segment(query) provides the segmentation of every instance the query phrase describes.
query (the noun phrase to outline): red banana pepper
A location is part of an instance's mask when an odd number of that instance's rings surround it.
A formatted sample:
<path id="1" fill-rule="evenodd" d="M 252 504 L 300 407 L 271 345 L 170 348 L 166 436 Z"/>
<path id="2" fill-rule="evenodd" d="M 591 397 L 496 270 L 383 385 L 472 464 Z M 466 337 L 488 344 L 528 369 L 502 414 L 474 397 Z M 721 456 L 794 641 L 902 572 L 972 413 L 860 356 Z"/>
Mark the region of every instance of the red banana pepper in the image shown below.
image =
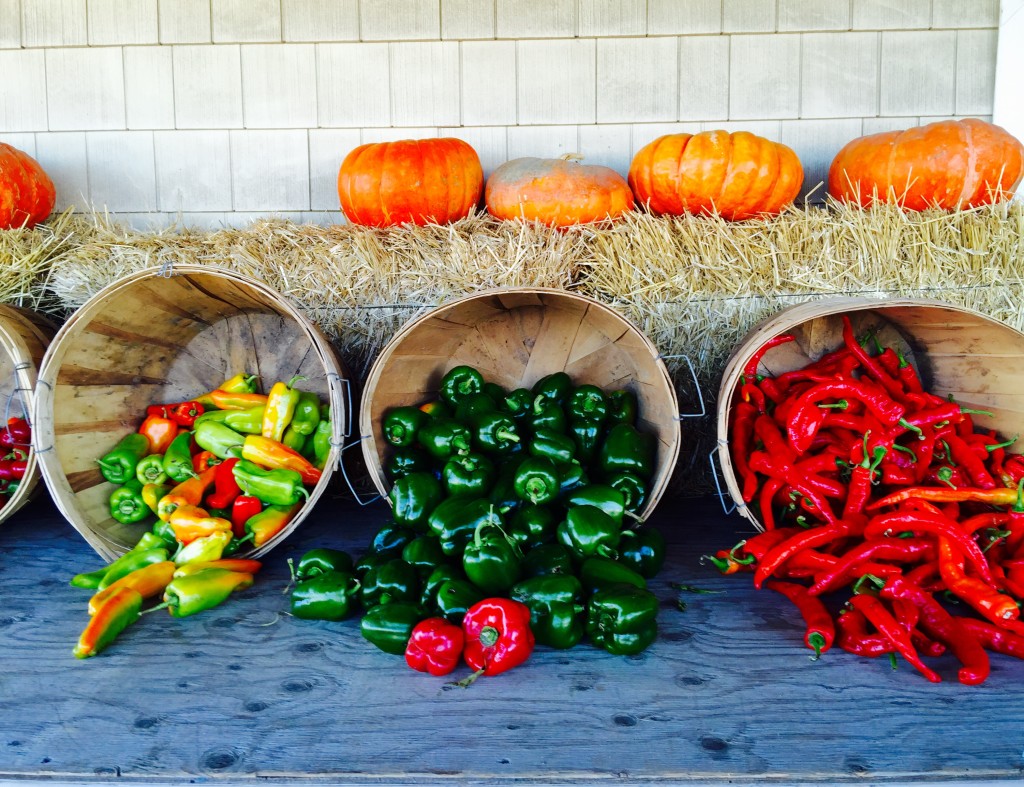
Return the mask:
<path id="1" fill-rule="evenodd" d="M 150 453 L 159 454 L 164 454 L 179 432 L 178 424 L 168 418 L 157 416 L 147 416 L 137 431 L 148 438 L 150 443 Z"/>
<path id="2" fill-rule="evenodd" d="M 233 470 L 239 459 L 230 457 L 217 465 L 214 480 L 215 492 L 206 498 L 206 504 L 209 508 L 218 509 L 227 509 L 231 507 L 234 501 L 241 493 L 241 489 L 235 479 Z"/>
<path id="3" fill-rule="evenodd" d="M 231 512 L 232 531 L 237 538 L 242 538 L 246 535 L 245 530 L 245 525 L 248 520 L 263 510 L 263 503 L 257 498 L 253 496 L 240 495 L 233 501 Z"/>
<path id="4" fill-rule="evenodd" d="M 412 669 L 436 676 L 449 674 L 455 669 L 461 658 L 465 640 L 464 632 L 461 628 L 440 617 L 432 617 L 419 622 L 413 629 L 405 651 L 405 660 Z"/>

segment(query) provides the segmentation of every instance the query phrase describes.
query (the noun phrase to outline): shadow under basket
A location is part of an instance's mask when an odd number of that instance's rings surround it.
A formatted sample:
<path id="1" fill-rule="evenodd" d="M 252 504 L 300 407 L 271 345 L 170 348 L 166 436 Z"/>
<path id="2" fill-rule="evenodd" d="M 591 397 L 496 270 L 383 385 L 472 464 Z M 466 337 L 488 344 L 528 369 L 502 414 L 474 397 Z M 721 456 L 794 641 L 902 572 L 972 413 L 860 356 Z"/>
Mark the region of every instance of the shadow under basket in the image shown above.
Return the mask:
<path id="1" fill-rule="evenodd" d="M 39 367 L 56 330 L 55 326 L 45 318 L 31 311 L 6 305 L 0 305 L 0 408 L 0 432 L 6 427 L 8 418 L 23 417 L 32 423 L 32 410 Z M 39 485 L 36 451 L 29 448 L 25 473 L 17 489 L 0 510 L 0 524 L 11 517 L 32 498 Z"/>
<path id="2" fill-rule="evenodd" d="M 738 511 L 762 531 L 764 527 L 756 512 L 744 502 L 729 448 L 729 427 L 732 408 L 738 403 L 744 365 L 771 338 L 790 332 L 797 339 L 766 351 L 757 373 L 771 377 L 801 368 L 843 345 L 841 315 L 848 314 L 857 337 L 873 331 L 881 344 L 899 350 L 916 369 L 926 390 L 944 398 L 951 395 L 962 406 L 991 412 L 992 416 L 978 415 L 972 418 L 979 427 L 995 430 L 1002 436 L 1024 435 L 1024 334 L 1005 324 L 967 308 L 925 299 L 902 299 L 883 301 L 860 298 L 838 298 L 801 304 L 782 311 L 755 326 L 734 351 L 727 362 L 719 392 L 717 423 L 718 455 L 724 484 Z M 1019 444 L 1007 450 L 1020 452 Z"/>
<path id="3" fill-rule="evenodd" d="M 124 278 L 97 293 L 66 322 L 52 342 L 40 368 L 35 409 L 36 446 L 43 477 L 59 510 L 105 560 L 112 560 L 132 547 L 154 521 L 124 525 L 110 517 L 109 496 L 117 487 L 102 478 L 96 461 L 128 433 L 137 430 L 149 405 L 186 401 L 210 390 L 240 371 L 256 374 L 266 390 L 275 382 L 300 375 L 305 378 L 297 387 L 314 392 L 331 407 L 334 445 L 322 476 L 306 503 L 283 532 L 245 556 L 259 557 L 298 527 L 325 489 L 340 455 L 342 426 L 348 416 L 342 394 L 343 378 L 341 366 L 325 337 L 310 321 L 267 285 L 231 271 L 197 265 L 177 265 L 169 272 L 154 268 Z"/>
<path id="4" fill-rule="evenodd" d="M 449 302 L 407 323 L 385 347 L 370 370 L 361 401 L 359 425 L 364 459 L 379 493 L 386 498 L 390 487 L 384 468 L 390 448 L 381 433 L 381 418 L 391 407 L 417 405 L 436 398 L 441 377 L 456 365 L 477 367 L 487 380 L 508 389 L 529 387 L 548 374 L 565 371 L 576 384 L 590 383 L 605 390 L 626 389 L 636 394 L 639 404 L 638 428 L 657 437 L 656 470 L 640 517 L 647 518 L 666 489 L 680 449 L 679 412 L 675 388 L 654 344 L 621 314 L 593 299 L 559 290 L 538 288 L 492 290 Z"/>

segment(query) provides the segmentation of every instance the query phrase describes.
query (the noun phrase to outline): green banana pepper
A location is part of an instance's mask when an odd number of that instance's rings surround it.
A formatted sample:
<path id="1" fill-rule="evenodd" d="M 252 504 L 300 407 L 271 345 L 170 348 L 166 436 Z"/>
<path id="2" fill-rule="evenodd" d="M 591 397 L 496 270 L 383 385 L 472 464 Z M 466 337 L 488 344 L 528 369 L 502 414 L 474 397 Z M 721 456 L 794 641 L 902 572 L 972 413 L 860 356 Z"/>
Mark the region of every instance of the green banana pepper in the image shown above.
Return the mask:
<path id="1" fill-rule="evenodd" d="M 472 431 L 466 426 L 453 420 L 439 418 L 428 422 L 418 431 L 418 442 L 432 458 L 445 461 L 455 455 L 469 453 L 472 447 Z"/>
<path id="2" fill-rule="evenodd" d="M 301 474 L 297 471 L 286 469 L 265 470 L 254 463 L 243 459 L 234 465 L 232 472 L 236 482 L 245 495 L 257 497 L 267 506 L 291 506 L 310 496 L 304 486 Z"/>
<path id="3" fill-rule="evenodd" d="M 420 577 L 428 577 L 434 569 L 445 561 L 445 555 L 442 551 L 441 543 L 436 535 L 431 533 L 418 536 L 406 545 L 402 552 L 402 560 L 415 568 Z"/>
<path id="4" fill-rule="evenodd" d="M 576 418 L 601 423 L 606 419 L 608 412 L 608 401 L 606 395 L 599 387 L 584 383 L 573 390 L 569 398 L 568 411 L 570 418 Z"/>
<path id="5" fill-rule="evenodd" d="M 624 534 L 619 546 L 619 560 L 624 564 L 629 566 L 645 578 L 650 579 L 657 575 L 664 563 L 666 555 L 666 543 L 660 531 L 648 525 L 634 532 Z"/>
<path id="6" fill-rule="evenodd" d="M 618 524 L 598 507 L 586 505 L 573 507 L 568 510 L 565 518 L 556 528 L 556 536 L 559 542 L 568 548 L 579 558 L 583 559 L 594 556 L 616 557 L 616 550 L 622 535 Z"/>
<path id="7" fill-rule="evenodd" d="M 624 389 L 610 392 L 608 396 L 608 423 L 613 424 L 624 423 L 635 425 L 638 415 L 638 401 L 636 395 L 631 391 Z"/>
<path id="8" fill-rule="evenodd" d="M 419 448 L 410 447 L 393 450 L 385 462 L 384 468 L 388 478 L 392 480 L 417 472 L 431 471 L 431 461 L 427 454 Z"/>
<path id="9" fill-rule="evenodd" d="M 108 566 L 97 586 L 97 590 L 102 590 L 123 577 L 136 570 L 152 564 L 169 560 L 169 554 L 167 550 L 162 548 L 154 548 L 136 552 L 132 550 L 116 560 Z"/>
<path id="10" fill-rule="evenodd" d="M 478 370 L 466 365 L 461 365 L 453 368 L 443 375 L 439 385 L 439 396 L 452 406 L 457 406 L 460 400 L 472 394 L 482 392 L 484 387 L 484 378 Z"/>
<path id="11" fill-rule="evenodd" d="M 532 389 L 533 396 L 540 396 L 557 402 L 560 406 L 565 404 L 568 400 L 572 390 L 572 380 L 566 372 L 556 372 L 543 377 L 537 381 Z"/>
<path id="12" fill-rule="evenodd" d="M 303 454 L 306 446 L 307 438 L 295 430 L 293 424 L 290 424 L 284 431 L 280 441 L 284 446 L 298 453 Z"/>
<path id="13" fill-rule="evenodd" d="M 163 457 L 162 465 L 167 477 L 176 483 L 181 483 L 187 479 L 196 476 L 193 467 L 191 451 L 192 433 L 187 431 L 182 431 L 169 445 Z"/>
<path id="14" fill-rule="evenodd" d="M 330 570 L 297 583 L 291 593 L 290 600 L 291 613 L 297 618 L 335 621 L 339 621 L 350 617 L 357 609 L 360 584 L 353 575 L 347 572 Z"/>
<path id="15" fill-rule="evenodd" d="M 486 498 L 456 498 L 447 498 L 435 508 L 428 520 L 428 528 L 438 537 L 443 554 L 449 557 L 460 555 L 482 525 L 489 524 L 499 527 L 503 526 L 503 520 L 495 505 Z"/>
<path id="16" fill-rule="evenodd" d="M 316 428 L 321 420 L 321 404 L 319 396 L 313 392 L 302 391 L 291 420 L 290 428 L 299 434 L 305 436 L 309 436 L 315 433 Z"/>
<path id="17" fill-rule="evenodd" d="M 643 651 L 653 643 L 657 636 L 657 622 L 658 600 L 649 590 L 631 587 L 617 587 L 600 591 L 591 597 L 588 603 L 586 633 L 593 644 L 615 655 L 634 655 Z"/>
<path id="18" fill-rule="evenodd" d="M 527 578 L 538 576 L 559 575 L 574 575 L 574 560 L 573 555 L 564 545 L 557 543 L 548 543 L 534 548 L 526 553 L 522 562 L 523 575 Z"/>
<path id="19" fill-rule="evenodd" d="M 592 506 L 597 507 L 614 520 L 617 525 L 621 526 L 625 512 L 625 499 L 621 492 L 609 486 L 600 484 L 592 484 L 572 490 L 563 499 L 565 506 Z"/>
<path id="20" fill-rule="evenodd" d="M 375 606 L 367 610 L 361 619 L 360 628 L 362 637 L 384 652 L 394 655 L 404 654 L 413 629 L 425 616 L 422 610 L 415 604 L 406 601 Z"/>
<path id="21" fill-rule="evenodd" d="M 603 437 L 604 429 L 602 425 L 594 421 L 578 418 L 572 418 L 569 425 L 569 435 L 575 446 L 575 455 L 580 461 L 589 463 L 596 457 Z"/>
<path id="22" fill-rule="evenodd" d="M 250 587 L 253 582 L 252 574 L 232 571 L 221 568 L 205 568 L 193 574 L 175 577 L 164 591 L 164 602 L 173 617 L 186 617 L 217 606 L 225 601 L 233 592 Z"/>
<path id="23" fill-rule="evenodd" d="M 624 495 L 626 510 L 637 513 L 646 501 L 647 493 L 647 486 L 643 479 L 633 473 L 627 472 L 613 474 L 607 478 L 607 484 Z"/>
<path id="24" fill-rule="evenodd" d="M 265 406 L 258 405 L 244 410 L 233 410 L 227 411 L 222 423 L 233 430 L 243 434 L 261 434 L 265 410 Z"/>
<path id="25" fill-rule="evenodd" d="M 387 523 L 374 536 L 371 543 L 370 550 L 375 553 L 384 553 L 395 556 L 399 556 L 406 545 L 414 539 L 417 534 L 413 529 L 394 523 Z"/>
<path id="26" fill-rule="evenodd" d="M 244 436 L 233 430 L 224 424 L 213 421 L 207 421 L 196 425 L 194 432 L 196 443 L 202 448 L 211 452 L 220 459 L 236 458 L 241 456 L 241 451 L 244 440 Z"/>
<path id="27" fill-rule="evenodd" d="M 460 579 L 453 579 L 445 582 L 440 586 L 437 592 L 436 602 L 440 615 L 455 625 L 460 625 L 468 609 L 486 597 L 485 593 L 473 583 L 468 580 Z"/>
<path id="28" fill-rule="evenodd" d="M 314 456 L 314 463 L 320 470 L 325 467 L 332 449 L 333 429 L 328 405 L 321 405 L 320 419 L 312 437 L 312 445 Z"/>
<path id="29" fill-rule="evenodd" d="M 393 509 L 393 515 L 396 522 L 419 531 L 423 530 L 431 513 L 443 500 L 443 491 L 440 483 L 433 473 L 421 471 L 409 474 L 394 481 L 389 494 Z"/>
<path id="30" fill-rule="evenodd" d="M 169 550 L 176 549 L 178 545 L 173 536 L 170 542 L 166 538 L 152 531 L 148 531 L 141 536 L 139 540 L 131 551 L 145 551 L 151 549 L 164 549 Z"/>
<path id="31" fill-rule="evenodd" d="M 483 521 L 477 528 L 471 541 L 466 547 L 463 553 L 463 568 L 469 580 L 487 594 L 492 595 L 505 592 L 521 578 L 521 556 L 514 542 L 507 537 L 500 527 Z"/>
<path id="32" fill-rule="evenodd" d="M 375 606 L 399 602 L 414 602 L 418 600 L 421 588 L 416 568 L 398 557 L 366 571 L 360 590 L 360 600 L 364 608 L 368 609 Z"/>
<path id="33" fill-rule="evenodd" d="M 382 423 L 382 433 L 386 443 L 399 448 L 406 448 L 415 444 L 419 431 L 429 419 L 426 413 L 413 406 L 400 406 L 391 409 L 385 414 Z"/>
<path id="34" fill-rule="evenodd" d="M 531 456 L 546 458 L 557 464 L 565 464 L 571 462 L 574 457 L 576 447 L 573 438 L 550 429 L 540 428 L 534 430 L 533 437 L 528 446 L 528 452 Z"/>
<path id="35" fill-rule="evenodd" d="M 348 553 L 337 549 L 321 548 L 315 548 L 305 552 L 295 565 L 294 572 L 294 579 L 300 582 L 332 572 L 351 573 L 353 569 L 353 560 Z"/>
<path id="36" fill-rule="evenodd" d="M 602 448 L 599 453 L 600 468 L 606 476 L 622 472 L 629 472 L 647 480 L 653 475 L 655 459 L 654 439 L 651 434 L 638 431 L 634 426 L 620 422 L 607 431 Z"/>
<path id="37" fill-rule="evenodd" d="M 157 454 L 149 454 L 140 460 L 136 466 L 134 478 L 141 484 L 153 483 L 154 484 L 163 484 L 167 479 L 167 475 L 164 470 L 163 465 L 163 455 Z"/>
<path id="38" fill-rule="evenodd" d="M 567 419 L 563 409 L 555 400 L 542 396 L 536 396 L 534 400 L 529 414 L 526 419 L 530 429 L 534 432 L 539 429 L 546 429 L 556 432 L 565 432 L 567 424 Z"/>
<path id="39" fill-rule="evenodd" d="M 571 648 L 578 644 L 584 636 L 584 623 L 583 588 L 579 579 L 571 575 L 549 575 L 523 580 L 511 588 L 510 598 L 526 605 L 530 612 L 530 627 L 538 644 L 560 649 Z"/>
<path id="40" fill-rule="evenodd" d="M 454 497 L 482 497 L 487 495 L 494 483 L 497 473 L 494 463 L 482 453 L 470 453 L 465 455 L 453 457 L 447 461 L 441 472 L 443 485 L 448 495 Z"/>
<path id="41" fill-rule="evenodd" d="M 140 522 L 152 515 L 150 508 L 146 505 L 141 493 L 142 485 L 134 476 L 123 486 L 115 490 L 109 497 L 109 508 L 111 516 L 118 522 L 126 524 L 132 524 Z"/>
<path id="42" fill-rule="evenodd" d="M 135 477 L 137 465 L 149 451 L 150 444 L 147 437 L 136 432 L 125 436 L 118 442 L 114 448 L 98 460 L 101 475 L 108 481 L 115 484 L 124 484 Z"/>
<path id="43" fill-rule="evenodd" d="M 560 479 L 558 471 L 554 463 L 551 459 L 543 457 L 529 457 L 520 464 L 514 476 L 514 487 L 516 495 L 522 500 L 538 505 L 549 503 L 557 499 L 560 491 Z"/>
<path id="44" fill-rule="evenodd" d="M 626 586 L 646 589 L 647 585 L 645 578 L 628 566 L 614 560 L 602 557 L 592 557 L 584 560 L 579 570 L 579 577 L 588 594 L 592 595 L 603 590 L 619 586 Z"/>
<path id="45" fill-rule="evenodd" d="M 546 543 L 553 538 L 557 521 L 556 515 L 550 508 L 533 504 L 525 504 L 514 512 L 509 521 L 508 535 L 515 540 L 521 550 L 525 551 Z"/>

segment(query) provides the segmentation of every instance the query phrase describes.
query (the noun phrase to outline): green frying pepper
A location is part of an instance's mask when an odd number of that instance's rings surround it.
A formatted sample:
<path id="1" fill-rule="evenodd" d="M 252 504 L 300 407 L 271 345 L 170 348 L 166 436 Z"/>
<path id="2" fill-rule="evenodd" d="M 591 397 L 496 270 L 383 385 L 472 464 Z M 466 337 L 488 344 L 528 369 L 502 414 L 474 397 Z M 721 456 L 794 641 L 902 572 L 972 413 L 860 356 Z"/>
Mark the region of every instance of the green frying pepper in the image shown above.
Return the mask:
<path id="1" fill-rule="evenodd" d="M 138 433 L 131 433 L 122 438 L 113 449 L 103 456 L 98 462 L 101 475 L 108 481 L 115 484 L 124 484 L 135 477 L 136 467 L 149 450 L 149 441 L 146 436 Z"/>
<path id="2" fill-rule="evenodd" d="M 291 506 L 310 496 L 304 486 L 302 476 L 298 471 L 286 469 L 265 470 L 254 463 L 243 459 L 235 464 L 232 471 L 235 480 L 244 495 L 256 497 L 267 506 Z"/>
<path id="3" fill-rule="evenodd" d="M 162 463 L 163 469 L 167 476 L 175 483 L 181 483 L 187 479 L 195 476 L 190 448 L 192 440 L 192 432 L 182 431 L 169 445 L 164 455 Z"/>

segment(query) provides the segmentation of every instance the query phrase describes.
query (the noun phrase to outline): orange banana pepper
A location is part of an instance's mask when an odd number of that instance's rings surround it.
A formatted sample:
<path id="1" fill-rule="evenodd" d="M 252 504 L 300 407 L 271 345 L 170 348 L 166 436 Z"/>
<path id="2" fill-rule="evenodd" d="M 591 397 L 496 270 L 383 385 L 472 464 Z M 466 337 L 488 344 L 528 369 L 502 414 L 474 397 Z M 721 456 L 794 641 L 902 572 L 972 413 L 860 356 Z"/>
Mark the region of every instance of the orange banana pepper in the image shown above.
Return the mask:
<path id="1" fill-rule="evenodd" d="M 289 469 L 300 473 L 305 484 L 317 484 L 323 472 L 300 454 L 275 440 L 258 435 L 249 435 L 245 437 L 242 449 L 242 458 L 268 469 Z"/>
<path id="2" fill-rule="evenodd" d="M 209 487 L 213 484 L 217 470 L 216 465 L 172 488 L 168 494 L 161 498 L 157 506 L 157 514 L 160 519 L 166 522 L 177 507 L 183 505 L 198 506 Z"/>
<path id="3" fill-rule="evenodd" d="M 135 590 L 145 599 L 161 594 L 173 577 L 176 566 L 173 561 L 164 561 L 145 566 L 128 574 L 97 593 L 90 599 L 88 609 L 89 615 L 94 615 L 101 608 L 108 598 L 123 588 L 127 588 Z"/>
<path id="4" fill-rule="evenodd" d="M 194 505 L 179 506 L 170 514 L 169 523 L 178 541 L 184 545 L 217 532 L 231 530 L 231 522 L 226 519 L 211 516 L 206 510 Z"/>
<path id="5" fill-rule="evenodd" d="M 210 401 L 215 408 L 222 410 L 244 410 L 266 405 L 268 400 L 266 395 L 251 393 L 235 393 L 216 390 L 209 394 Z"/>

